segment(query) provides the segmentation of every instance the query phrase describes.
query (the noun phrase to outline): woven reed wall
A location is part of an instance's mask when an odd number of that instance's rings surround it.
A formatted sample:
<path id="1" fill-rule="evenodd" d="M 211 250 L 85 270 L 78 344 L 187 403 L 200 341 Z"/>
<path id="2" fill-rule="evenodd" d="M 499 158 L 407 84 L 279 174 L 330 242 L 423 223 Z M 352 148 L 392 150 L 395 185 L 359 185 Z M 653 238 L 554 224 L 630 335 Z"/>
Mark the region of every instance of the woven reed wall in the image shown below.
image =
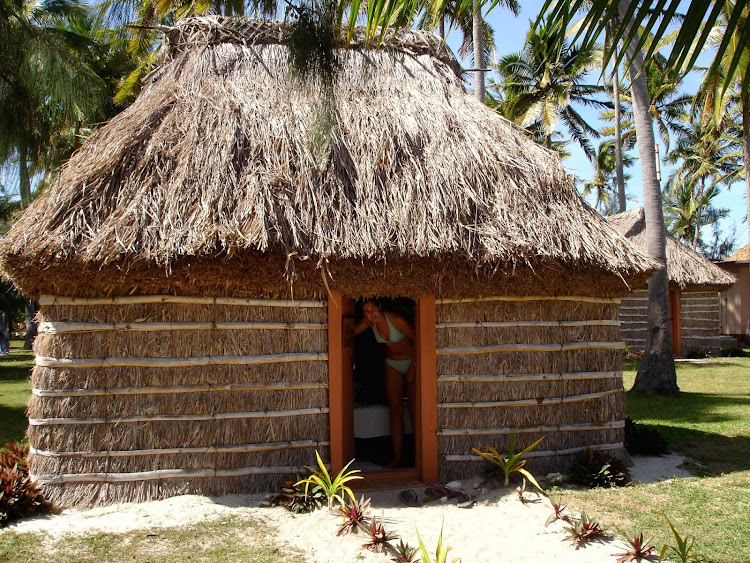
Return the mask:
<path id="1" fill-rule="evenodd" d="M 715 292 L 682 292 L 681 300 L 682 351 L 684 355 L 697 351 L 704 351 L 716 355 L 720 354 L 721 340 L 721 327 L 719 294 Z"/>
<path id="2" fill-rule="evenodd" d="M 645 349 L 646 343 L 647 327 L 648 295 L 648 290 L 640 290 L 633 292 L 622 298 L 620 308 L 620 316 L 622 323 L 621 327 L 622 337 L 628 347 L 634 350 L 641 350 Z"/>
<path id="3" fill-rule="evenodd" d="M 146 500 L 186 493 L 217 494 L 274 489 L 284 475 L 315 464 L 315 449 L 328 459 L 328 424 L 327 311 L 322 302 L 294 302 L 282 307 L 247 302 L 155 303 L 61 305 L 44 298 L 40 313 L 42 330 L 34 346 L 38 362 L 32 373 L 33 395 L 28 407 L 31 473 L 44 484 L 47 495 L 63 506 Z"/>
<path id="4" fill-rule="evenodd" d="M 474 475 L 482 469 L 481 458 L 472 454 L 471 447 L 493 446 L 500 451 L 507 450 L 513 432 L 518 428 L 517 447 L 522 448 L 544 435 L 544 440 L 529 457 L 529 468 L 539 474 L 566 469 L 572 454 L 587 447 L 609 450 L 616 456 L 623 456 L 625 398 L 623 393 L 619 304 L 617 300 L 594 302 L 570 300 L 539 299 L 527 301 L 488 301 L 455 303 L 437 302 L 438 423 L 440 466 L 440 479 L 444 481 Z"/>

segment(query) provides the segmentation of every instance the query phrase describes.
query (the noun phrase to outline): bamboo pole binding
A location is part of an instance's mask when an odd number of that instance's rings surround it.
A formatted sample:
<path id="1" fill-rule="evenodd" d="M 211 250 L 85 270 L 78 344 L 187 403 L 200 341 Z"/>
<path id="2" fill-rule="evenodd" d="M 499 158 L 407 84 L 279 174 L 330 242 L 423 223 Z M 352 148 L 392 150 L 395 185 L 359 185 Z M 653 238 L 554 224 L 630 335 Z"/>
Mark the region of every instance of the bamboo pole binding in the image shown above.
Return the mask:
<path id="1" fill-rule="evenodd" d="M 497 344 L 485 346 L 446 347 L 437 349 L 437 356 L 462 355 L 469 355 L 484 354 L 506 352 L 558 352 L 578 350 L 623 350 L 626 346 L 625 342 L 569 342 L 560 344 L 556 343 L 544 344 Z"/>
<path id="2" fill-rule="evenodd" d="M 450 328 L 501 328 L 532 327 L 572 327 L 605 326 L 620 326 L 621 321 L 617 320 L 596 319 L 592 320 L 556 321 L 552 320 L 534 321 L 499 321 L 451 322 L 437 323 L 437 329 Z"/>
<path id="3" fill-rule="evenodd" d="M 138 415 L 102 418 L 59 418 L 29 419 L 29 426 L 79 425 L 102 424 L 143 423 L 152 422 L 184 421 L 188 422 L 197 421 L 205 421 L 258 418 L 287 417 L 324 414 L 330 412 L 327 406 L 302 409 L 273 411 L 232 412 L 213 414 L 192 414 L 180 415 L 174 414 L 152 415 Z"/>
<path id="4" fill-rule="evenodd" d="M 534 427 L 513 427 L 491 428 L 449 428 L 438 431 L 438 435 L 445 436 L 474 436 L 497 435 L 508 435 L 516 433 L 536 433 L 594 431 L 606 430 L 624 428 L 625 424 L 623 420 L 599 424 L 593 423 L 570 424 L 558 425 L 546 425 Z"/>
<path id="5" fill-rule="evenodd" d="M 558 405 L 562 404 L 588 401 L 602 398 L 616 394 L 623 393 L 623 389 L 616 389 L 607 391 L 561 397 L 524 399 L 501 401 L 471 402 L 460 402 L 442 403 L 438 404 L 438 408 L 459 408 L 463 409 L 480 408 L 515 407 Z"/>
<path id="6" fill-rule="evenodd" d="M 95 306 L 118 305 L 147 304 L 167 304 L 222 305 L 279 307 L 292 308 L 323 308 L 327 306 L 324 301 L 310 300 L 284 300 L 245 298 L 221 297 L 182 296 L 160 295 L 101 297 L 93 298 L 42 295 L 39 299 L 40 306 L 64 305 L 86 305 Z"/>
<path id="7" fill-rule="evenodd" d="M 325 389 L 329 386 L 324 382 L 306 382 L 283 381 L 272 383 L 237 383 L 186 385 L 142 387 L 102 388 L 58 389 L 44 389 L 32 388 L 32 394 L 41 397 L 52 397 L 56 398 L 67 397 L 94 396 L 134 395 L 147 394 L 146 395 L 212 392 L 251 391 L 302 390 Z"/>
<path id="8" fill-rule="evenodd" d="M 185 454 L 196 455 L 230 453 L 254 453 L 290 449 L 327 447 L 331 443 L 326 441 L 301 440 L 269 443 L 200 447 L 166 448 L 158 449 L 124 450 L 65 452 L 59 452 L 39 450 L 30 445 L 30 453 L 41 457 L 58 458 L 89 458 L 112 457 L 125 457 L 159 455 L 178 455 Z"/>
<path id="9" fill-rule="evenodd" d="M 50 368 L 81 368 L 128 367 L 152 367 L 169 368 L 214 365 L 255 365 L 281 363 L 316 361 L 327 361 L 327 352 L 313 352 L 311 353 L 297 353 L 251 356 L 203 356 L 180 358 L 121 357 L 99 358 L 56 358 L 41 356 L 35 356 L 35 365 Z"/>
<path id="10" fill-rule="evenodd" d="M 328 327 L 326 323 L 308 322 L 293 323 L 271 322 L 140 322 L 115 323 L 71 322 L 43 321 L 38 328 L 38 333 L 53 334 L 84 332 L 142 332 L 165 331 L 202 330 L 324 330 Z"/>
<path id="11" fill-rule="evenodd" d="M 530 381 L 559 381 L 582 380 L 613 379 L 618 379 L 622 377 L 622 371 L 607 371 L 603 372 L 575 372 L 553 373 L 525 374 L 470 374 L 462 375 L 446 374 L 438 376 L 438 382 L 445 383 L 484 383 Z"/>
<path id="12" fill-rule="evenodd" d="M 615 450 L 624 448 L 624 442 L 604 444 L 597 445 L 578 447 L 560 450 L 532 451 L 524 455 L 525 458 L 544 457 L 554 456 L 571 455 L 589 449 L 596 451 L 604 451 Z M 476 462 L 486 461 L 480 456 L 476 455 L 467 455 L 449 454 L 444 456 L 445 460 L 451 462 L 459 462 L 461 461 Z"/>
<path id="13" fill-rule="evenodd" d="M 539 301 L 566 301 L 590 303 L 619 304 L 621 300 L 620 298 L 603 298 L 584 296 L 491 296 L 493 297 L 452 299 L 453 298 L 440 299 L 436 299 L 436 304 L 440 305 L 447 304 L 501 301 L 516 302 Z"/>

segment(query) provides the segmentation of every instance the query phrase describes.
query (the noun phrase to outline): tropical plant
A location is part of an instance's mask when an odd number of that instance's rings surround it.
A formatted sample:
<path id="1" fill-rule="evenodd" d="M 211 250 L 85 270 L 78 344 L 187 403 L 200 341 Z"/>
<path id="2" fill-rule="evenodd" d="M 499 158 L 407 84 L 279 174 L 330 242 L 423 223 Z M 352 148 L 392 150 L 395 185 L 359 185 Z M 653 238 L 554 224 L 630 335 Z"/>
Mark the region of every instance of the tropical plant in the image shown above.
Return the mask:
<path id="1" fill-rule="evenodd" d="M 31 480 L 28 472 L 17 466 L 11 467 L 0 467 L 0 527 L 18 518 L 49 512 L 52 507 L 51 503 L 45 499 L 35 482 Z"/>
<path id="2" fill-rule="evenodd" d="M 686 563 L 697 560 L 697 556 L 693 552 L 694 542 L 694 538 L 690 538 L 689 536 L 681 537 L 668 517 L 664 514 L 665 519 L 666 519 L 675 539 L 675 545 L 664 544 L 659 555 L 659 563 L 663 561 L 667 551 L 672 551 L 679 559 L 682 563 Z"/>
<path id="3" fill-rule="evenodd" d="M 0 450 L 0 467 L 10 468 L 17 467 L 20 471 L 28 473 L 27 463 L 27 459 L 29 452 L 29 446 L 27 443 L 9 442 Z"/>
<path id="4" fill-rule="evenodd" d="M 418 549 L 407 544 L 400 540 L 398 545 L 392 546 L 392 550 L 393 556 L 390 560 L 396 563 L 410 563 L 414 562 Z"/>
<path id="5" fill-rule="evenodd" d="M 372 518 L 366 530 L 370 537 L 369 541 L 363 545 L 370 550 L 379 553 L 383 553 L 391 550 L 391 542 L 400 538 L 397 534 L 386 530 L 384 524 L 384 516 L 382 513 L 379 519 L 376 517 Z"/>
<path id="6" fill-rule="evenodd" d="M 559 500 L 550 498 L 550 501 L 552 506 L 553 512 L 548 518 L 545 523 L 545 527 L 547 527 L 554 522 L 558 520 L 562 520 L 566 522 L 570 522 L 571 520 L 569 515 L 565 514 L 566 506 L 562 504 Z"/>
<path id="7" fill-rule="evenodd" d="M 616 171 L 617 167 L 616 144 L 614 140 L 605 140 L 599 144 L 594 161 L 594 173 L 591 180 L 584 182 L 581 193 L 585 197 L 591 194 L 597 195 L 594 206 L 604 215 L 611 215 L 620 211 L 619 207 Z M 623 166 L 632 166 L 633 159 L 627 155 L 623 155 Z M 625 174 L 624 179 L 629 180 L 630 176 Z"/>
<path id="8" fill-rule="evenodd" d="M 578 519 L 573 520 L 569 526 L 565 527 L 565 531 L 569 533 L 562 541 L 570 541 L 576 544 L 576 547 L 580 547 L 584 544 L 588 542 L 604 536 L 604 531 L 597 519 L 589 517 L 584 510 Z"/>
<path id="9" fill-rule="evenodd" d="M 502 106 L 504 116 L 525 128 L 540 127 L 544 132 L 546 147 L 552 149 L 552 136 L 559 123 L 563 124 L 572 138 L 580 145 L 589 159 L 593 159 L 594 153 L 588 137 L 599 137 L 598 131 L 588 123 L 573 105 L 603 108 L 612 106 L 608 101 L 599 99 L 597 95 L 604 93 L 604 86 L 588 83 L 589 72 L 599 67 L 601 63 L 601 51 L 595 44 L 585 47 L 570 45 L 565 37 L 565 27 L 553 22 L 546 22 L 529 33 L 524 51 L 504 56 L 495 67 L 500 77 L 499 85 L 503 89 L 505 101 Z"/>
<path id="10" fill-rule="evenodd" d="M 279 493 L 275 495 L 272 501 L 273 505 L 281 506 L 294 513 L 306 513 L 314 511 L 323 506 L 327 503 L 327 499 L 321 488 L 316 487 L 311 490 L 307 490 L 299 483 L 299 479 L 285 481 Z"/>
<path id="11" fill-rule="evenodd" d="M 625 538 L 627 545 L 626 552 L 615 554 L 615 557 L 618 557 L 617 563 L 625 563 L 635 561 L 639 561 L 643 559 L 647 559 L 651 556 L 655 549 L 650 540 L 644 540 L 644 533 L 641 531 L 633 534 L 632 536 L 620 530 Z"/>
<path id="12" fill-rule="evenodd" d="M 447 563 L 448 559 L 448 554 L 452 548 L 448 546 L 443 546 L 442 540 L 443 530 L 442 524 L 436 547 L 434 556 L 434 560 L 422 540 L 418 530 L 415 526 L 415 528 L 418 540 L 420 557 L 421 563 Z M 451 563 L 461 563 L 461 558 L 456 558 L 451 561 Z"/>
<path id="13" fill-rule="evenodd" d="M 364 499 L 364 494 L 359 501 L 355 501 L 345 503 L 341 505 L 341 512 L 343 517 L 343 521 L 338 530 L 337 535 L 341 535 L 351 533 L 356 533 L 360 529 L 367 531 L 366 515 L 371 503 L 371 499 Z"/>
<path id="14" fill-rule="evenodd" d="M 613 459 L 601 452 L 588 448 L 578 453 L 570 470 L 570 479 L 573 483 L 591 488 L 602 487 L 614 487 L 627 485 L 630 481 L 629 473 L 623 461 Z"/>
<path id="15" fill-rule="evenodd" d="M 357 502 L 354 494 L 346 483 L 363 478 L 363 477 L 355 474 L 361 471 L 356 469 L 347 472 L 348 467 L 354 462 L 354 459 L 347 463 L 337 475 L 332 478 L 324 464 L 318 452 L 316 450 L 316 458 L 318 463 L 319 469 L 306 468 L 311 472 L 309 477 L 300 480 L 294 485 L 304 484 L 306 494 L 311 484 L 313 489 L 318 488 L 324 493 L 328 500 L 328 508 L 330 509 L 334 501 L 338 501 L 342 506 L 345 502 L 343 495 L 347 494 L 352 501 Z"/>
<path id="16" fill-rule="evenodd" d="M 494 447 L 487 447 L 488 451 L 483 452 L 475 448 L 472 451 L 499 468 L 503 476 L 504 480 L 503 486 L 508 486 L 510 477 L 513 473 L 517 472 L 525 477 L 541 491 L 543 490 L 531 473 L 524 468 L 526 461 L 523 457 L 540 443 L 545 438 L 543 437 L 537 440 L 519 452 L 514 452 L 517 433 L 514 432 L 511 438 L 507 455 L 501 455 Z"/>

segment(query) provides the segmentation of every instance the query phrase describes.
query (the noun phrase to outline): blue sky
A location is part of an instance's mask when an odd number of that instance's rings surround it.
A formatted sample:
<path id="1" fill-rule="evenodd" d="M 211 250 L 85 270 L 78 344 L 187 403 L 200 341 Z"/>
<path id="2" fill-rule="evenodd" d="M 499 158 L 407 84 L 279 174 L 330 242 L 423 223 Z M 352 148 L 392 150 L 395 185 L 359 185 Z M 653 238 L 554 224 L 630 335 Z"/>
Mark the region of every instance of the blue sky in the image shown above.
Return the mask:
<path id="1" fill-rule="evenodd" d="M 498 58 L 508 53 L 522 51 L 529 26 L 529 20 L 535 20 L 544 0 L 520 0 L 522 13 L 516 18 L 506 9 L 496 8 L 486 18 L 494 30 L 498 54 Z M 748 244 L 747 226 L 745 222 L 746 210 L 746 203 L 744 183 L 737 183 L 729 189 L 722 187 L 722 193 L 714 200 L 717 207 L 730 209 L 730 216 L 721 223 L 722 233 L 736 227 L 737 239 L 737 248 Z M 580 149 L 572 142 L 569 146 L 573 155 L 563 163 L 568 170 L 583 179 L 589 179 L 592 175 L 592 167 Z M 626 186 L 626 191 L 637 201 L 628 203 L 628 209 L 641 204 L 642 196 L 640 169 L 637 161 L 628 171 L 632 177 Z M 454 29 L 448 35 L 448 44 L 456 55 L 461 41 L 461 32 Z M 577 108 L 596 127 L 603 125 L 598 119 L 598 111 L 586 108 Z M 690 93 L 694 92 L 699 81 L 697 77 L 688 77 L 683 91 Z M 671 169 L 662 162 L 662 179 L 666 180 Z M 464 61 L 464 68 L 472 68 L 474 64 L 470 61 Z M 666 147 L 660 142 L 660 154 L 664 157 Z M 703 235 L 709 241 L 711 234 L 708 230 L 704 230 Z M 637 148 L 631 153 L 637 158 Z"/>

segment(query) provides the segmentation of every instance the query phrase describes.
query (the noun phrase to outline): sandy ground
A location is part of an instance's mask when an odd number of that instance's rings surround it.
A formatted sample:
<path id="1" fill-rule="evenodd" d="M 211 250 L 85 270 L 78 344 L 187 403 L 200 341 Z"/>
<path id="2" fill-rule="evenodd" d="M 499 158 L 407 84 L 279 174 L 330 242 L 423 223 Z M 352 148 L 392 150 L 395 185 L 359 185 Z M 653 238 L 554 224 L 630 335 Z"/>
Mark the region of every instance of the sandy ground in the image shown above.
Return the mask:
<path id="1" fill-rule="evenodd" d="M 608 538 L 579 549 L 564 540 L 563 522 L 555 522 L 545 529 L 544 524 L 551 512 L 548 500 L 528 491 L 529 504 L 522 504 L 513 490 L 486 490 L 479 479 L 460 483 L 462 490 L 478 497 L 473 508 L 459 508 L 454 500 L 436 500 L 418 507 L 407 507 L 398 500 L 398 491 L 378 491 L 365 494 L 372 498 L 373 514 L 385 516 L 386 529 L 396 532 L 409 544 L 417 546 L 416 529 L 433 555 L 442 526 L 444 544 L 452 547 L 448 561 L 460 556 L 465 562 L 569 562 L 598 563 L 615 560 L 614 554 L 622 552 L 624 546 L 618 539 Z M 60 514 L 20 521 L 1 532 L 44 531 L 56 538 L 66 533 L 116 532 L 176 526 L 235 515 L 260 519 L 276 529 L 277 544 L 295 547 L 305 553 L 309 561 L 317 563 L 333 563 L 358 561 L 377 563 L 391 560 L 387 555 L 373 553 L 362 547 L 364 535 L 335 536 L 342 518 L 322 509 L 311 514 L 295 515 L 281 508 L 262 507 L 263 493 L 211 498 L 191 495 L 138 504 L 122 504 L 86 510 L 64 510 Z M 664 457 L 636 457 L 631 473 L 635 482 L 648 482 L 689 475 L 677 466 L 686 460 L 681 456 L 672 454 Z M 424 488 L 414 490 L 422 500 Z"/>

